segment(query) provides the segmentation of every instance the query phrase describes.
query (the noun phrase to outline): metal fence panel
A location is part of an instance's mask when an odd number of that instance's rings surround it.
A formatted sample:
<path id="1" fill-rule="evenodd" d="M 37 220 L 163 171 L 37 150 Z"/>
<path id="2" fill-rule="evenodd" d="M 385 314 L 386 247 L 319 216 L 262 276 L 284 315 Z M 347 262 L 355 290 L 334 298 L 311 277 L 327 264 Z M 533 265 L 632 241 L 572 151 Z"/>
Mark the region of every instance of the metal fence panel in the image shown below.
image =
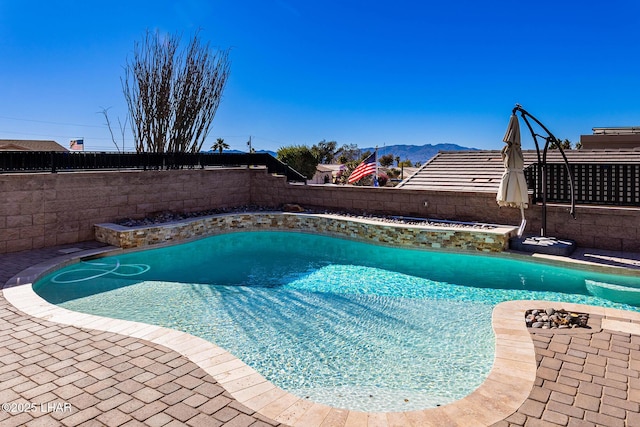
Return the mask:
<path id="1" fill-rule="evenodd" d="M 0 153 L 0 173 L 19 172 L 48 172 L 110 169 L 108 170 L 127 169 L 158 170 L 169 169 L 190 169 L 214 166 L 228 167 L 257 165 L 266 166 L 269 173 L 285 175 L 288 181 L 306 181 L 305 177 L 290 167 L 267 153 L 116 153 L 92 152 L 49 152 L 27 151 L 5 151 Z"/>
<path id="2" fill-rule="evenodd" d="M 621 164 L 617 163 L 583 164 L 574 163 L 569 165 L 574 180 L 575 190 L 575 202 L 581 204 L 591 204 L 629 206 L 640 206 L 640 164 Z M 570 188 L 566 169 L 564 164 L 546 164 L 547 174 L 547 202 L 570 203 L 571 199 Z M 542 191 L 540 179 L 540 168 L 536 163 L 524 169 L 529 189 L 533 191 L 533 199 L 537 202 L 542 200 Z"/>

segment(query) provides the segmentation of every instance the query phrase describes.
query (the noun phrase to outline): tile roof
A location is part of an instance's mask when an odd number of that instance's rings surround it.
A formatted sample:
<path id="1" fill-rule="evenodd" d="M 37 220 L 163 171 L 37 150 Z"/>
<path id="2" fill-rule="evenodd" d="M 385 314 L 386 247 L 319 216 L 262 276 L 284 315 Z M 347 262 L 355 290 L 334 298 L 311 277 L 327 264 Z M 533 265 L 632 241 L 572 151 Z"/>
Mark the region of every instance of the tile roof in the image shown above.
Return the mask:
<path id="1" fill-rule="evenodd" d="M 12 140 L 0 139 L 0 151 L 68 151 L 67 149 L 55 141 L 51 140 Z"/>
<path id="2" fill-rule="evenodd" d="M 500 150 L 478 150 L 476 151 L 441 151 L 418 170 L 399 184 L 397 188 L 451 191 L 489 192 L 497 192 L 504 169 Z M 565 150 L 569 163 L 640 163 L 640 150 L 619 149 L 621 150 Z M 523 150 L 523 155 L 526 167 L 537 162 L 537 150 Z M 547 163 L 564 163 L 559 150 L 549 150 L 547 156 Z"/>

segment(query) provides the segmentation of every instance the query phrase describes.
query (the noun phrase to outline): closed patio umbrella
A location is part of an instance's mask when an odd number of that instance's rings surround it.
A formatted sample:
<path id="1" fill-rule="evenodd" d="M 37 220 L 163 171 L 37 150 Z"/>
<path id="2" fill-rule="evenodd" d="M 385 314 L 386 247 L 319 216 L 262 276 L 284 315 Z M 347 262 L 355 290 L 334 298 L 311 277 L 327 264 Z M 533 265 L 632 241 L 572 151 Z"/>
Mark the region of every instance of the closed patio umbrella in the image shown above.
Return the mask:
<path id="1" fill-rule="evenodd" d="M 519 121 L 515 113 L 511 115 L 508 127 L 503 140 L 507 144 L 502 151 L 502 157 L 505 168 L 496 197 L 497 202 L 500 206 L 519 207 L 521 211 L 522 221 L 517 235 L 521 237 L 526 225 L 526 220 L 524 214 L 524 210 L 528 205 L 528 196 L 526 179 L 524 175 L 524 160 L 522 154 Z"/>

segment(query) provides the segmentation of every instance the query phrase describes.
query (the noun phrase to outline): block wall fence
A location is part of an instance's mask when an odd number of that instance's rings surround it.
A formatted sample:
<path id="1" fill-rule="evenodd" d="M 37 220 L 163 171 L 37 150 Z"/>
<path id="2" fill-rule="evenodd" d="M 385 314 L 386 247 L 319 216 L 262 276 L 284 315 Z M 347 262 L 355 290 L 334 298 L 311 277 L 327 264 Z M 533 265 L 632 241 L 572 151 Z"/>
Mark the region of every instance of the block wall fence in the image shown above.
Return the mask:
<path id="1" fill-rule="evenodd" d="M 362 213 L 424 217 L 437 219 L 517 225 L 521 222 L 519 209 L 497 207 L 494 193 L 451 192 L 381 188 L 288 184 L 284 178 L 270 175 L 263 169 L 232 168 L 198 170 L 77 172 L 50 174 L 0 174 L 0 254 L 94 239 L 94 224 L 110 222 L 123 218 L 141 218 L 159 211 L 192 212 L 210 209 L 252 205 L 278 208 L 288 202 L 306 207 Z M 547 234 L 555 237 L 573 239 L 583 247 L 640 252 L 640 208 L 577 206 L 577 220 L 570 218 L 567 206 L 547 205 Z M 526 211 L 527 233 L 538 234 L 540 229 L 541 207 L 533 204 Z"/>

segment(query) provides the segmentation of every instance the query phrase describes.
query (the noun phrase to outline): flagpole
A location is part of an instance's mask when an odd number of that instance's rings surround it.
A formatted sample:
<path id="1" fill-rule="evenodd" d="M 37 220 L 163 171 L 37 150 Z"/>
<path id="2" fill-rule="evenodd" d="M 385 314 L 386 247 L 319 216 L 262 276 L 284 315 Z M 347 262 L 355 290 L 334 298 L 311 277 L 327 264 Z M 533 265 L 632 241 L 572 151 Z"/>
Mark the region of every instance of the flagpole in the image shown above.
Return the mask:
<path id="1" fill-rule="evenodd" d="M 375 186 L 379 186 L 375 184 L 379 183 L 378 182 L 378 158 L 377 154 L 378 150 L 378 146 L 376 145 L 374 154 L 375 160 L 375 173 L 373 181 L 373 185 Z"/>

